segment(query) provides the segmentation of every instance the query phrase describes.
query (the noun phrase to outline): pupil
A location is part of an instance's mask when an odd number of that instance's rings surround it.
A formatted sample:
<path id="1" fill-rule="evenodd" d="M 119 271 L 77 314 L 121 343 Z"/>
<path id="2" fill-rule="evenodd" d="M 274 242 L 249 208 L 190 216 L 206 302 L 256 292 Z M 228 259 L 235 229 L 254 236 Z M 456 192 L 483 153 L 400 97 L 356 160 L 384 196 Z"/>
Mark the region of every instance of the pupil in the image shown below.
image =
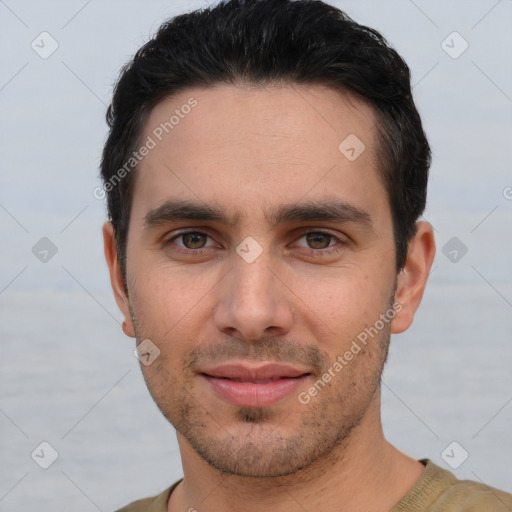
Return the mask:
<path id="1" fill-rule="evenodd" d="M 324 238 L 324 243 L 325 241 L 326 237 L 327 238 L 331 236 L 321 233 L 315 233 L 311 235 L 308 235 L 308 242 L 314 244 L 319 243 L 322 245 L 321 243 L 321 239 Z M 325 243 L 324 246 L 320 248 L 326 248 Z"/>
<path id="2" fill-rule="evenodd" d="M 190 233 L 185 235 L 188 241 L 193 245 L 194 245 L 199 242 L 198 238 L 200 239 L 203 235 L 199 233 Z"/>

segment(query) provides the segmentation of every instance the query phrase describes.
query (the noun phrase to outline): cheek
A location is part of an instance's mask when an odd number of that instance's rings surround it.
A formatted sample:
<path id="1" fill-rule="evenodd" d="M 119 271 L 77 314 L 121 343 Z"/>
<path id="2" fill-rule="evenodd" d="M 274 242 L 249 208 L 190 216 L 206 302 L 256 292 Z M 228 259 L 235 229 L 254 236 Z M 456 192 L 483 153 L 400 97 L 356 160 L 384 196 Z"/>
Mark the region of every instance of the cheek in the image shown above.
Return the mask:
<path id="1" fill-rule="evenodd" d="M 171 272 L 162 268 L 154 267 L 151 269 L 147 269 L 139 274 L 137 289 L 138 297 L 144 299 L 144 306 L 157 312 L 168 311 L 173 314 L 179 314 L 179 310 L 186 307 L 186 303 L 196 292 L 195 284 L 185 278 L 181 272 L 177 271 Z"/>
<path id="2" fill-rule="evenodd" d="M 310 318 L 317 325 L 312 327 L 328 351 L 340 349 L 340 343 L 344 343 L 375 322 L 388 308 L 392 287 L 389 281 L 384 279 L 384 270 L 377 272 L 371 272 L 366 268 L 332 269 L 337 275 L 327 278 L 319 274 L 315 277 L 295 275 L 292 280 L 294 293 L 302 300 L 297 301 L 301 322 L 306 318 Z"/>
<path id="3" fill-rule="evenodd" d="M 205 319 L 208 295 L 214 288 L 220 278 L 218 271 L 204 269 L 200 271 L 199 267 L 191 265 L 172 266 L 167 262 L 154 262 L 141 260 L 140 264 L 132 266 L 132 272 L 130 282 L 130 301 L 140 329 L 140 336 L 157 339 L 162 346 L 160 350 L 165 351 L 170 344 L 177 349 L 180 345 L 180 340 L 186 341 L 205 325 Z"/>

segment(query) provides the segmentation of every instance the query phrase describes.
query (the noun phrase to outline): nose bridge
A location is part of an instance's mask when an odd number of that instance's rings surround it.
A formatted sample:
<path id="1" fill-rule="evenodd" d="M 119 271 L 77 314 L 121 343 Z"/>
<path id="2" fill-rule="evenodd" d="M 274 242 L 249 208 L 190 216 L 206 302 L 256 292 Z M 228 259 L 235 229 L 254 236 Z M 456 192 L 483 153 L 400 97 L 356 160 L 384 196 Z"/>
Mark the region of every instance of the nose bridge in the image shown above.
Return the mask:
<path id="1" fill-rule="evenodd" d="M 248 339 L 257 339 L 265 335 L 265 331 L 271 328 L 277 329 L 283 333 L 289 329 L 292 316 L 285 292 L 286 288 L 269 268 L 272 264 L 269 249 L 265 248 L 249 236 L 237 247 L 236 252 L 233 256 L 233 266 L 223 284 L 215 315 L 215 321 L 219 330 L 228 331 L 238 330 L 238 335 Z"/>
<path id="2" fill-rule="evenodd" d="M 267 314 L 273 309 L 274 301 L 278 300 L 276 293 L 274 280 L 276 279 L 273 273 L 269 270 L 270 258 L 270 252 L 268 248 L 264 248 L 252 238 L 248 237 L 236 249 L 237 254 L 234 258 L 233 279 L 230 294 L 239 309 L 240 307 L 247 308 Z"/>
<path id="3" fill-rule="evenodd" d="M 270 293 L 274 287 L 275 276 L 269 269 L 269 258 L 268 254 L 260 254 L 253 260 L 249 261 L 240 256 L 234 258 L 234 267 L 233 272 L 236 283 L 232 292 L 238 303 L 248 301 L 255 305 L 260 301 L 265 304 L 269 304 L 275 299 L 275 293 Z"/>

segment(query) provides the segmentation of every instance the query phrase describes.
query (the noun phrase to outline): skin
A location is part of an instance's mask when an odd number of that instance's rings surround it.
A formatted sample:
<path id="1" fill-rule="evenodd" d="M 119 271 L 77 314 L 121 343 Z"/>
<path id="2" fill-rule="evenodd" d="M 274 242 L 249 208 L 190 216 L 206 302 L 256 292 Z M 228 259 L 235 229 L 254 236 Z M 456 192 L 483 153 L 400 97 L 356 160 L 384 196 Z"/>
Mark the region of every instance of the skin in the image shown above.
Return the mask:
<path id="1" fill-rule="evenodd" d="M 407 263 L 397 276 L 391 210 L 378 169 L 372 108 L 351 95 L 320 86 L 274 86 L 260 89 L 249 85 L 220 85 L 209 88 L 190 88 L 156 106 L 151 113 L 141 140 L 145 140 L 152 130 L 193 97 L 199 103 L 142 161 L 137 171 L 127 246 L 127 292 L 123 284 L 111 223 L 103 225 L 105 252 L 116 300 L 124 316 L 124 332 L 140 341 L 150 339 L 161 352 L 151 365 L 141 365 L 148 388 L 160 410 L 176 428 L 185 477 L 170 497 L 167 510 L 239 511 L 242 499 L 245 511 L 362 510 L 370 512 L 389 511 L 417 482 L 425 467 L 389 444 L 383 436 L 380 412 L 380 378 L 387 354 L 390 335 L 408 329 L 421 300 L 435 253 L 433 229 L 428 222 L 417 222 L 417 234 L 409 245 Z M 295 393 L 268 407 L 241 408 L 228 403 L 215 394 L 197 372 L 208 365 L 235 360 L 261 364 L 265 361 L 287 362 L 310 373 L 300 391 L 307 391 L 350 347 L 353 340 L 395 304 L 400 305 L 393 319 L 306 404 L 301 403 Z M 287 221 L 272 227 L 264 214 L 282 204 L 336 198 L 368 213 L 372 227 L 353 221 Z M 145 225 L 146 216 L 170 199 L 185 199 L 217 206 L 233 217 L 232 222 L 177 220 Z M 337 147 L 349 134 L 355 134 L 367 147 L 359 157 L 350 162 Z M 263 252 L 249 264 L 235 250 L 247 236 L 255 238 Z M 171 238 L 184 229 L 208 232 L 205 236 Z M 305 235 L 321 230 L 329 234 L 312 240 Z"/>

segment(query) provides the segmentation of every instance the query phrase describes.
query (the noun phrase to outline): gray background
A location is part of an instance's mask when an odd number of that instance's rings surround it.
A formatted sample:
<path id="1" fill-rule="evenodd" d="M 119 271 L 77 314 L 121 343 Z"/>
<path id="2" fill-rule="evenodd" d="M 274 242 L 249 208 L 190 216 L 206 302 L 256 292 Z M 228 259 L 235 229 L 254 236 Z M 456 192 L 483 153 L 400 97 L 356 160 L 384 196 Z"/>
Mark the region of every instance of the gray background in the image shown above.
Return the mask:
<path id="1" fill-rule="evenodd" d="M 119 68 L 151 36 L 166 17 L 207 4 L 203 1 L 56 1 L 0 0 L 0 74 L 1 144 L 0 229 L 2 234 L 0 280 L 1 377 L 0 386 L 0 511 L 40 510 L 110 511 L 133 500 L 160 492 L 181 476 L 181 465 L 174 430 L 159 413 L 145 386 L 133 351 L 134 340 L 123 335 L 120 326 L 122 318 L 112 297 L 102 250 L 101 225 L 105 218 L 105 204 L 93 197 L 92 190 L 99 185 L 98 167 L 106 130 L 104 115 Z M 434 152 L 426 215 L 436 230 L 438 249 L 428 287 L 412 328 L 393 338 L 389 361 L 383 377 L 383 420 L 386 437 L 398 447 L 416 458 L 427 457 L 447 469 L 467 452 L 470 456 L 454 472 L 458 477 L 478 480 L 512 492 L 512 338 L 512 240 L 511 112 L 512 108 L 511 34 L 512 4 L 511 0 L 449 1 L 394 0 L 390 1 L 331 1 L 360 22 L 380 30 L 408 62 L 412 70 L 415 98 Z M 58 452 L 58 459 L 45 471 L 30 456 L 43 440 Z M 46 30 L 60 46 L 45 60 L 30 45 Z M 57 254 L 42 263 L 31 249 L 44 236 L 57 247 Z M 457 31 L 470 46 L 456 58 L 465 43 L 453 33 Z M 444 245 L 457 236 L 456 246 Z M 461 243 L 469 250 L 461 258 Z M 445 448 L 456 440 L 454 452 Z"/>

